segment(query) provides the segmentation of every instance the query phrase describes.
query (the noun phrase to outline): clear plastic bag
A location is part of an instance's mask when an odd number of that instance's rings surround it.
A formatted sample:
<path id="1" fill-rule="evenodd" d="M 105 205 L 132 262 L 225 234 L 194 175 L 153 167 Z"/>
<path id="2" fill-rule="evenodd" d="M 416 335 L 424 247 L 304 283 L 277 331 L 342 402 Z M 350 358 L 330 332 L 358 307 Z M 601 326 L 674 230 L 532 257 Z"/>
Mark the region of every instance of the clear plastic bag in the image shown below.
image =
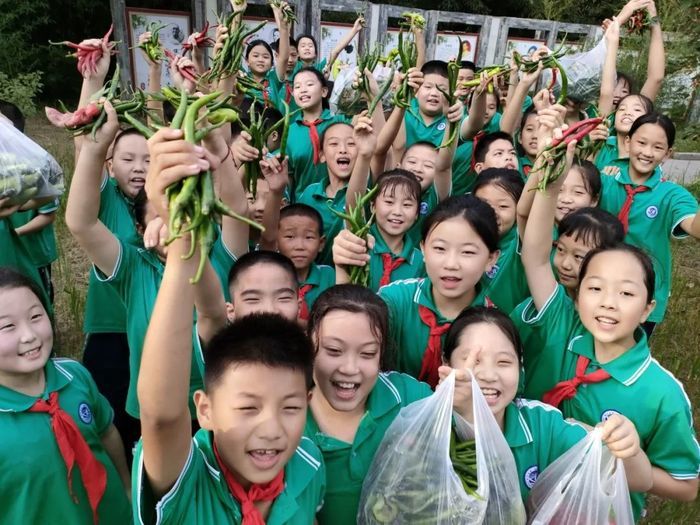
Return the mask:
<path id="1" fill-rule="evenodd" d="M 357 66 L 343 68 L 338 74 L 333 85 L 333 90 L 329 99 L 330 106 L 332 112 L 353 115 L 357 114 L 367 109 L 367 102 L 354 84 L 357 74 Z M 378 64 L 373 73 L 377 83 L 381 85 L 392 71 L 392 69 Z M 389 91 L 382 100 L 383 109 L 387 110 L 391 105 L 392 96 Z"/>
<path id="2" fill-rule="evenodd" d="M 8 198 L 11 204 L 20 205 L 34 198 L 58 197 L 62 194 L 64 185 L 63 173 L 59 165 L 50 154 L 18 130 L 7 120 L 0 118 L 0 198 Z"/>
<path id="3" fill-rule="evenodd" d="M 536 525 L 574 523 L 578 525 L 633 525 L 634 521 L 623 463 L 612 455 L 601 440 L 602 429 L 596 428 L 585 438 L 550 465 L 539 477 L 528 498 L 527 507 L 529 518 L 528 525 Z"/>
<path id="4" fill-rule="evenodd" d="M 484 523 L 485 516 L 489 515 L 488 524 L 521 525 L 525 522 L 525 512 L 521 501 L 514 460 L 505 440 L 476 382 L 472 382 L 474 397 L 474 425 L 470 424 L 452 412 L 455 380 L 453 372 L 437 389 L 431 397 L 415 402 L 402 410 L 387 431 L 363 484 L 357 523 L 362 525 L 387 524 L 463 525 Z M 476 439 L 477 488 L 474 495 L 468 495 L 453 468 L 449 453 L 453 421 L 459 439 Z M 509 477 L 512 484 L 499 482 L 503 476 Z"/>
<path id="5" fill-rule="evenodd" d="M 607 51 L 607 45 L 604 37 L 596 46 L 588 51 L 563 56 L 558 60 L 564 69 L 568 79 L 567 97 L 582 102 L 593 102 L 597 100 L 599 94 L 602 71 Z M 543 86 L 548 86 L 551 81 L 551 70 L 545 70 L 542 75 Z M 558 75 L 554 90 L 557 95 L 561 92 L 561 79 Z"/>

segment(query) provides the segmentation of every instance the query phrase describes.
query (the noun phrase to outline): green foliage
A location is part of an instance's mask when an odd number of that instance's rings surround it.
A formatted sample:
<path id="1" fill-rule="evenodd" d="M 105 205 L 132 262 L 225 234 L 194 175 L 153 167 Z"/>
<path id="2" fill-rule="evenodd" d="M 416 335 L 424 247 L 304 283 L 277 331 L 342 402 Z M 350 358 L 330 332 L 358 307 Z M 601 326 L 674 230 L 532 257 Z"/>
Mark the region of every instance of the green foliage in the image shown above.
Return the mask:
<path id="1" fill-rule="evenodd" d="M 49 21 L 47 14 L 48 0 L 0 0 L 0 39 L 3 43 L 0 47 L 0 71 L 12 77 L 24 73 L 30 73 L 42 69 L 42 57 L 47 46 L 46 42 L 41 42 L 39 36 L 43 28 Z"/>
<path id="2" fill-rule="evenodd" d="M 0 71 L 0 100 L 14 103 L 26 116 L 36 114 L 35 98 L 43 85 L 41 81 L 42 76 L 41 72 L 25 73 L 18 74 L 11 77 Z"/>

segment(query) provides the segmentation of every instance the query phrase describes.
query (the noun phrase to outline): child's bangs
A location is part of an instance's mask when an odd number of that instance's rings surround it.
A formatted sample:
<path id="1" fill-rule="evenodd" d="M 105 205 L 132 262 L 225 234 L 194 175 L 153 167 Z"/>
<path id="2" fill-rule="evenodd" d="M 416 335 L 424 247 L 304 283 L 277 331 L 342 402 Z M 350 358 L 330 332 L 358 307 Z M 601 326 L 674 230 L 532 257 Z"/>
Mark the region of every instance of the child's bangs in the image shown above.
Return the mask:
<path id="1" fill-rule="evenodd" d="M 417 203 L 420 202 L 420 184 L 411 184 L 405 177 L 389 176 L 382 180 L 383 181 L 379 184 L 380 188 L 378 195 L 384 195 L 392 198 L 396 198 L 397 189 L 399 189 L 407 195 Z"/>

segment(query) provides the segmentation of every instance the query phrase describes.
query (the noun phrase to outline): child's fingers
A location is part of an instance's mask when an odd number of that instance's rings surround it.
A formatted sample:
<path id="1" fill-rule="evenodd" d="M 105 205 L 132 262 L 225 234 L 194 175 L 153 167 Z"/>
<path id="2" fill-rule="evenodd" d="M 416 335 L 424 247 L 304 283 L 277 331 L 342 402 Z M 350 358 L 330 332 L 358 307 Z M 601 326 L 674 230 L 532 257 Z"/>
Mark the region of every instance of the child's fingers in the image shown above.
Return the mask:
<path id="1" fill-rule="evenodd" d="M 473 371 L 476 364 L 477 364 L 479 355 L 480 355 L 481 349 L 478 348 L 471 351 L 465 361 L 465 368 L 469 369 Z"/>
<path id="2" fill-rule="evenodd" d="M 440 380 L 443 380 L 447 378 L 452 371 L 452 367 L 445 365 L 443 365 L 438 368 L 438 373 Z"/>

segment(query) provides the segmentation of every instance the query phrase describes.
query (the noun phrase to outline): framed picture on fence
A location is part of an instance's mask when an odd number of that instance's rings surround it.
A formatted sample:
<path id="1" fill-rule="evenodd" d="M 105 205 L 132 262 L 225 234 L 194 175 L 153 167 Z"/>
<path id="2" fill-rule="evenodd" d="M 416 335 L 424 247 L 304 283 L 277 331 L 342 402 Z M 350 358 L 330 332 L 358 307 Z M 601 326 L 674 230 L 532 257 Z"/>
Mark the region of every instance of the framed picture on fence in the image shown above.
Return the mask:
<path id="1" fill-rule="evenodd" d="M 328 22 L 322 22 L 321 27 L 320 58 L 329 58 L 331 52 L 342 38 L 353 28 L 352 24 L 347 24 Z M 356 35 L 350 43 L 339 55 L 331 71 L 330 78 L 335 79 L 339 71 L 343 68 L 355 66 L 357 62 L 359 39 L 359 35 Z"/>
<path id="2" fill-rule="evenodd" d="M 439 32 L 436 37 L 435 60 L 439 60 L 448 61 L 456 58 L 458 53 L 459 39 L 461 39 L 463 51 L 462 60 L 475 62 L 479 37 L 479 34 L 467 33 L 443 32 Z"/>
<path id="3" fill-rule="evenodd" d="M 130 52 L 131 78 L 134 88 L 147 89 L 148 79 L 148 64 L 142 52 L 137 47 L 139 36 L 146 31 L 151 23 L 155 23 L 164 26 L 159 33 L 160 44 L 177 55 L 182 54 L 182 46 L 186 41 L 191 32 L 191 20 L 189 12 L 160 10 L 140 8 L 131 8 L 127 7 L 126 12 L 128 37 Z M 171 85 L 169 67 L 162 67 L 161 85 Z"/>
<path id="4" fill-rule="evenodd" d="M 545 40 L 522 38 L 511 38 L 513 37 L 507 39 L 504 59 L 504 63 L 507 63 L 510 59 L 514 50 L 524 56 L 529 55 L 536 51 L 541 46 L 545 45 Z"/>
<path id="5" fill-rule="evenodd" d="M 257 39 L 261 39 L 270 44 L 279 39 L 279 30 L 275 24 L 274 19 L 270 18 L 257 17 L 253 16 L 247 16 L 243 18 L 243 23 L 247 30 L 252 30 L 263 21 L 268 22 L 262 28 L 248 37 L 247 41 L 250 42 Z"/>

